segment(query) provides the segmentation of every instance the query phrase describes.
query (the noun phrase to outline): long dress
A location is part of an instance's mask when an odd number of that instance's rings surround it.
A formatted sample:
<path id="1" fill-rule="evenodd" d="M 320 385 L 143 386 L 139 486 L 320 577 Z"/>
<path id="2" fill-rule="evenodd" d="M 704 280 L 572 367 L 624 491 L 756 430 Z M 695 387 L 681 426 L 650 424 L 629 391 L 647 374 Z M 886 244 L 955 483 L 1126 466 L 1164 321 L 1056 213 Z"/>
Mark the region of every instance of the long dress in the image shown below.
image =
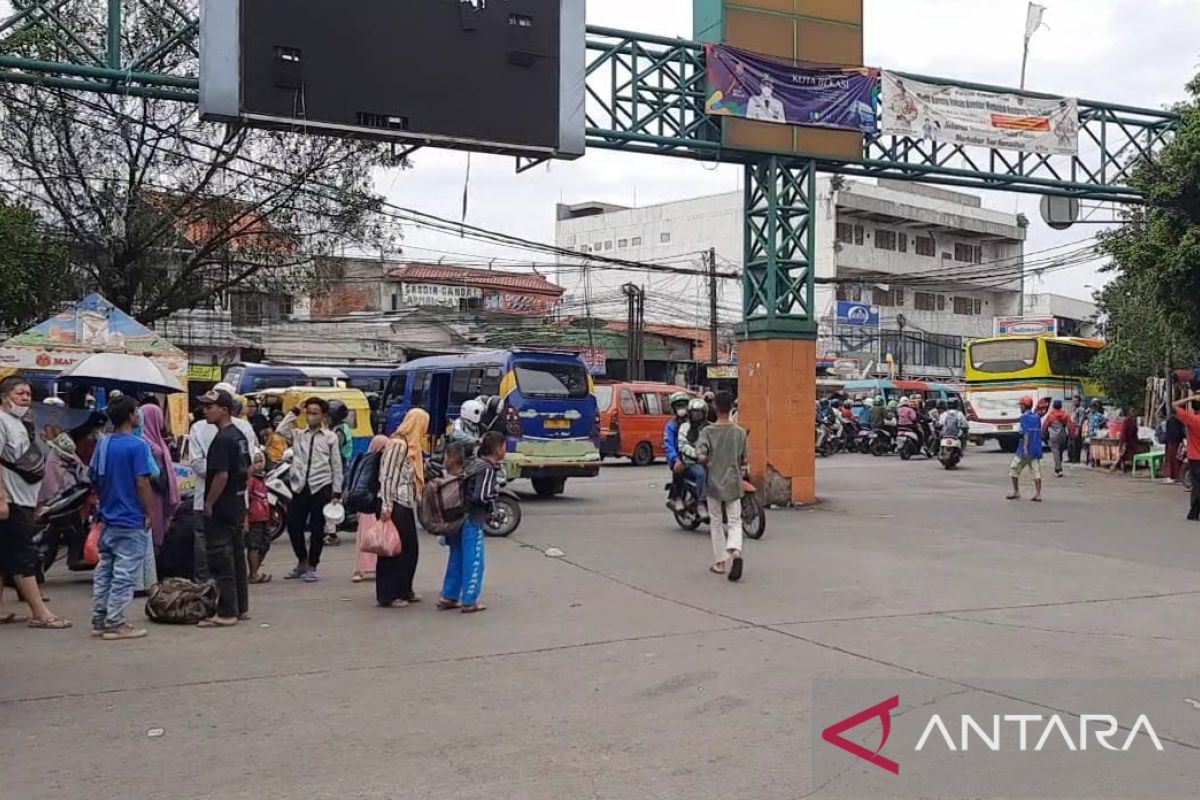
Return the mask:
<path id="1" fill-rule="evenodd" d="M 414 597 L 413 583 L 419 556 L 419 540 L 414 512 L 416 495 L 413 466 L 407 455 L 407 444 L 402 440 L 394 440 L 385 451 L 380 465 L 380 501 L 384 513 L 389 513 L 400 535 L 401 554 L 393 557 L 378 557 L 376 564 L 376 598 L 379 605 L 388 606 L 397 601 L 409 601 Z"/>

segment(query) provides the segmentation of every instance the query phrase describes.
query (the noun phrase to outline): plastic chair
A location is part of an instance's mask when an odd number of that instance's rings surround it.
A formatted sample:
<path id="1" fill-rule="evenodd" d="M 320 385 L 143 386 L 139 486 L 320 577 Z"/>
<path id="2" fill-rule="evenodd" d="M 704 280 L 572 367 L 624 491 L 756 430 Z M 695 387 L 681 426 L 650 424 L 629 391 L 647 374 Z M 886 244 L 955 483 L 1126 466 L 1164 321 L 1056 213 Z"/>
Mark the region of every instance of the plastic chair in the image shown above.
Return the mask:
<path id="1" fill-rule="evenodd" d="M 1131 471 L 1131 477 L 1136 477 L 1138 469 L 1138 465 L 1142 464 L 1148 467 L 1151 479 L 1158 477 L 1158 474 L 1164 470 L 1165 460 L 1165 452 L 1160 451 L 1138 454 L 1134 456 Z"/>

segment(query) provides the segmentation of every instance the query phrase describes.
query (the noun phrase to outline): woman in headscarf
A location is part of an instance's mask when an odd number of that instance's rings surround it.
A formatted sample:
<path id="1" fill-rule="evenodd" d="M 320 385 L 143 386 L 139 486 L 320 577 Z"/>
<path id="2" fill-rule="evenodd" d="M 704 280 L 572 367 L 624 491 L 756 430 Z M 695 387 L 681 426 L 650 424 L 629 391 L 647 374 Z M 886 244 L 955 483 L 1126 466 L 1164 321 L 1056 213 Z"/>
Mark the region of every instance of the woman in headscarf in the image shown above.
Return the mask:
<path id="1" fill-rule="evenodd" d="M 401 540 L 401 554 L 394 557 L 378 557 L 376 567 L 376 596 L 378 604 L 385 607 L 404 607 L 421 599 L 413 590 L 413 581 L 418 564 L 419 544 L 415 512 L 424 488 L 424 467 L 422 449 L 430 419 L 428 413 L 421 409 L 411 409 L 385 448 L 380 467 L 380 496 L 383 514 L 390 512 Z"/>
<path id="2" fill-rule="evenodd" d="M 162 433 L 163 419 L 161 408 L 152 404 L 139 407 L 137 424 L 133 432 L 145 441 L 151 453 L 151 484 L 154 501 L 149 509 L 150 527 L 150 536 L 147 541 L 148 553 L 142 578 L 138 587 L 138 592 L 147 592 L 157 581 L 157 554 L 161 547 L 167 526 L 179 502 L 179 492 L 172 461 Z"/>
<path id="3" fill-rule="evenodd" d="M 358 524 L 355 545 L 355 570 L 352 577 L 353 582 L 357 583 L 375 578 L 377 556 L 361 551 L 361 536 L 374 514 L 368 514 L 359 513 L 358 518 Z M 386 436 L 377 435 L 372 438 L 368 449 L 369 453 L 382 453 L 390 441 Z"/>

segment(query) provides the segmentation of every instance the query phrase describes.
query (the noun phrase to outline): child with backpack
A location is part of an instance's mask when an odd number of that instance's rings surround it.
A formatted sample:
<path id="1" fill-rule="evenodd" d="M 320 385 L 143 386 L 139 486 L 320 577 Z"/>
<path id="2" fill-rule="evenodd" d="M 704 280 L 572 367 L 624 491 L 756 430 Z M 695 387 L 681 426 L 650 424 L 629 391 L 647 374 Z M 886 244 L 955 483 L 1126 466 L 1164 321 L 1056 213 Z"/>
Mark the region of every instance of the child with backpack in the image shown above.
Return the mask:
<path id="1" fill-rule="evenodd" d="M 246 543 L 249 580 L 250 584 L 260 584 L 269 582 L 272 578 L 271 574 L 259 572 L 270 547 L 272 539 L 269 493 L 265 480 L 266 457 L 264 453 L 260 450 L 255 453 L 247 486 L 249 498 L 248 523 L 249 527 Z"/>
<path id="2" fill-rule="evenodd" d="M 498 492 L 499 474 L 507 450 L 504 435 L 493 431 L 485 434 L 479 446 L 479 459 L 461 476 L 463 521 L 459 531 L 445 534 L 450 551 L 441 596 L 437 604 L 439 610 L 459 609 L 464 613 L 476 613 L 487 609 L 478 601 L 482 590 L 485 565 L 485 545 L 484 524 L 492 510 Z M 447 465 L 449 470 L 450 459 L 448 448 Z"/>

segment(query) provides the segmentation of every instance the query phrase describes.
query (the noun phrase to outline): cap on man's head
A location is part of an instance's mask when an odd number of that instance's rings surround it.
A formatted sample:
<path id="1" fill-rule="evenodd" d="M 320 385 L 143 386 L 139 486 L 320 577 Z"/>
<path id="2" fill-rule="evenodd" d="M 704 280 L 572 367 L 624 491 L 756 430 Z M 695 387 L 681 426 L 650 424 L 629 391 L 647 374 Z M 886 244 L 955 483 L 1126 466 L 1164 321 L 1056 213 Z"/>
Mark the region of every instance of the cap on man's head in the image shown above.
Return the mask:
<path id="1" fill-rule="evenodd" d="M 1062 399 L 1055 399 L 1053 402 L 1053 407 L 1056 409 L 1061 409 L 1063 405 Z"/>
<path id="2" fill-rule="evenodd" d="M 214 391 L 224 391 L 232 396 L 236 395 L 236 390 L 234 386 L 227 382 L 222 381 L 215 384 L 213 388 Z"/>
<path id="3" fill-rule="evenodd" d="M 233 412 L 236 407 L 236 403 L 233 397 L 229 392 L 215 388 L 197 398 L 200 403 L 205 406 L 216 405 Z"/>

